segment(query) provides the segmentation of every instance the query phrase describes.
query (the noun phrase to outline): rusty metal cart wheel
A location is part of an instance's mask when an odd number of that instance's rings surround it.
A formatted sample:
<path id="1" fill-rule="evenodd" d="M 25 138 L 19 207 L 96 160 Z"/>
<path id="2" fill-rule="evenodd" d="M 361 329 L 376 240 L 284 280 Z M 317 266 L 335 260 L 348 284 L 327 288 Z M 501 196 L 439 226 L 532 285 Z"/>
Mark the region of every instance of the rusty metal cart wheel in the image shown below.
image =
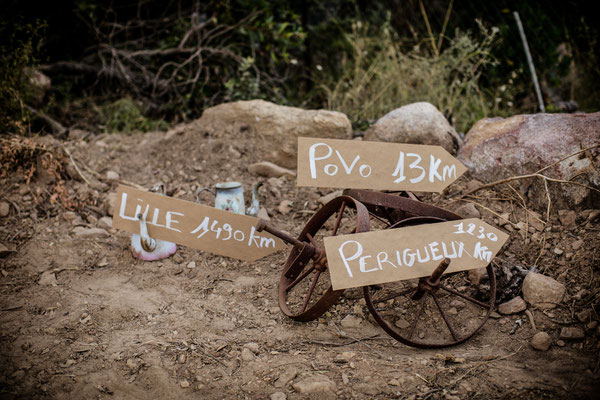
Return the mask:
<path id="1" fill-rule="evenodd" d="M 349 196 L 341 196 L 332 200 L 316 212 L 308 222 L 296 240 L 285 234 L 265 224 L 260 227 L 294 246 L 289 255 L 281 275 L 279 286 L 279 305 L 283 313 L 294 320 L 306 322 L 316 319 L 327 311 L 341 296 L 343 290 L 333 291 L 331 284 L 323 240 L 324 237 L 359 232 L 366 232 L 370 230 L 370 221 L 368 211 L 363 204 Z"/>
<path id="2" fill-rule="evenodd" d="M 442 275 L 451 260 L 445 259 L 431 276 L 415 280 L 387 283 L 363 288 L 366 304 L 376 322 L 393 338 L 406 345 L 419 348 L 441 348 L 459 344 L 472 337 L 483 327 L 494 307 L 496 291 L 495 275 L 491 263 L 486 269 L 490 284 L 489 300 L 483 301 L 475 297 L 476 289 L 468 284 L 468 270 Z M 407 226 L 431 223 L 444 222 L 444 219 L 436 217 L 411 217 L 392 225 L 391 229 Z"/>

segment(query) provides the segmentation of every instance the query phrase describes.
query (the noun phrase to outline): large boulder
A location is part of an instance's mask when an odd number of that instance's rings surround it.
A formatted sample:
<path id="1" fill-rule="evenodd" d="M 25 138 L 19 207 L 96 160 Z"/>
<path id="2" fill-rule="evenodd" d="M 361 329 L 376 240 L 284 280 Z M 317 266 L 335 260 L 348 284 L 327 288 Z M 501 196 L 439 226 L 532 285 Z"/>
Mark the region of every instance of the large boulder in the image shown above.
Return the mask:
<path id="1" fill-rule="evenodd" d="M 571 154 L 600 142 L 600 112 L 588 114 L 550 114 L 518 115 L 508 118 L 491 118 L 478 121 L 466 135 L 464 144 L 458 154 L 458 158 L 467 166 L 472 177 L 486 182 L 490 182 L 509 177 L 535 173 Z M 597 148 L 567 159 L 543 171 L 543 175 L 562 180 L 569 180 L 575 177 L 575 182 L 594 187 L 600 187 L 600 173 L 597 166 L 600 161 L 600 153 Z M 593 191 L 578 185 L 570 185 L 548 182 L 554 207 L 567 208 L 594 201 Z M 538 178 L 517 181 L 524 193 L 529 193 L 533 202 L 544 202 L 546 198 L 543 181 Z"/>
<path id="2" fill-rule="evenodd" d="M 338 112 L 323 110 L 305 110 L 298 108 L 277 105 L 263 100 L 251 100 L 220 104 L 205 110 L 200 119 L 187 126 L 186 131 L 218 138 L 230 137 L 232 141 L 240 141 L 246 143 L 252 141 L 256 146 L 255 151 L 259 160 L 267 160 L 286 168 L 296 168 L 297 160 L 297 137 L 312 137 L 342 139 L 350 139 L 352 130 L 351 123 L 345 114 Z"/>
<path id="3" fill-rule="evenodd" d="M 454 129 L 439 110 L 431 104 L 426 102 L 417 102 L 395 109 L 382 117 L 365 132 L 365 140 L 401 143 L 433 145 L 439 145 L 449 152 L 453 154 L 455 149 L 455 144 L 460 141 L 459 137 Z"/>

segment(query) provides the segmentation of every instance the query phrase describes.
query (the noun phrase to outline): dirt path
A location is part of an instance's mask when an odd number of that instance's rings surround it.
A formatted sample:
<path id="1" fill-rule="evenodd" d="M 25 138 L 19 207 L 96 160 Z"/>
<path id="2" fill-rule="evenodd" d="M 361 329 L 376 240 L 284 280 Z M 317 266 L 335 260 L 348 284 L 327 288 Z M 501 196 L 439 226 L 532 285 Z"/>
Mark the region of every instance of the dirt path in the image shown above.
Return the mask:
<path id="1" fill-rule="evenodd" d="M 95 227 L 104 215 L 107 194 L 115 188 L 94 189 L 82 181 L 68 181 L 73 194 L 98 199 L 97 205 L 72 214 L 62 209 L 42 215 L 31 196 L 36 183 L 26 186 L 16 176 L 5 179 L 0 200 L 20 205 L 18 214 L 12 206 L 10 215 L 0 219 L 0 243 L 17 251 L 0 257 L 0 397 L 80 399 L 213 398 L 291 399 L 302 398 L 383 398 L 438 399 L 495 398 L 594 398 L 599 385 L 599 352 L 596 307 L 598 303 L 598 222 L 580 214 L 577 227 L 567 229 L 556 218 L 543 240 L 526 242 L 518 231 L 513 231 L 507 248 L 498 258 L 498 262 L 517 262 L 529 269 L 545 246 L 538 263 L 550 275 L 567 285 L 568 294 L 563 304 L 549 313 L 532 310 L 537 329 L 548 332 L 554 341 L 549 351 L 535 351 L 529 343 L 535 332 L 524 313 L 491 318 L 480 333 L 462 345 L 440 350 L 411 349 L 390 338 L 370 317 L 358 290 L 348 291 L 337 305 L 315 322 L 297 323 L 282 315 L 277 303 L 277 284 L 286 252 L 276 254 L 251 264 L 180 247 L 175 256 L 159 262 L 142 262 L 131 257 L 128 234 L 107 228 L 107 237 L 84 238 L 77 235 L 74 226 Z M 227 180 L 243 180 L 246 192 L 258 178 L 250 176 L 244 167 L 261 159 L 254 149 L 215 140 L 179 135 L 166 139 L 161 132 L 139 136 L 114 135 L 68 145 L 76 160 L 103 175 L 116 170 L 122 179 L 148 187 L 161 180 L 180 198 L 192 200 L 195 187 Z M 271 179 L 261 197 L 276 226 L 297 234 L 325 191 L 295 187 L 292 181 Z M 583 340 L 560 340 L 560 330 L 566 326 L 580 327 L 586 334 Z M 498 212 L 511 208 L 511 202 L 487 199 L 485 204 Z M 284 214 L 276 210 L 283 199 L 294 201 L 291 213 Z M 590 319 L 581 321 L 578 312 L 593 310 Z M 483 213 L 482 219 L 494 224 L 492 213 Z M 573 243 L 582 240 L 579 251 L 573 251 Z M 444 204 L 454 210 L 460 203 Z M 442 204 L 437 195 L 429 200 Z"/>

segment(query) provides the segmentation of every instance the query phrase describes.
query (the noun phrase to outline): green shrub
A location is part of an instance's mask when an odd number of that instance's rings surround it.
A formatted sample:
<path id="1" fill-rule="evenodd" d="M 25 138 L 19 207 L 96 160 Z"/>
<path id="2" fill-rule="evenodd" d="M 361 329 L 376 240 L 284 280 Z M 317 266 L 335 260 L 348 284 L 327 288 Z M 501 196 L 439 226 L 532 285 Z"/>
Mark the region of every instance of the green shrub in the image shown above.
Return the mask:
<path id="1" fill-rule="evenodd" d="M 480 22 L 478 39 L 468 32 L 456 31 L 454 37 L 447 39 L 445 48 L 440 50 L 428 39 L 415 44 L 410 51 L 403 51 L 401 42 L 387 26 L 375 31 L 364 24 L 355 23 L 351 34 L 346 38 L 353 48 L 352 56 L 343 62 L 343 71 L 341 79 L 334 83 L 325 84 L 329 108 L 346 113 L 352 121 L 355 128 L 364 129 L 371 122 L 400 106 L 419 101 L 427 101 L 434 105 L 455 124 L 458 131 L 465 132 L 475 121 L 492 114 L 502 114 L 511 108 L 510 91 L 500 90 L 484 91 L 480 89 L 479 80 L 485 68 L 496 63 L 490 51 L 497 38 L 497 28 L 486 29 Z"/>
<path id="2" fill-rule="evenodd" d="M 36 93 L 30 81 L 32 68 L 37 62 L 42 34 L 46 24 L 38 21 L 34 24 L 22 24 L 18 22 L 10 23 L 0 21 L 0 36 L 2 40 L 0 44 L 0 128 L 3 132 L 18 133 L 23 134 L 28 130 L 29 116 L 26 106 L 30 98 L 35 97 Z"/>
<path id="3" fill-rule="evenodd" d="M 123 98 L 105 106 L 100 110 L 103 118 L 106 132 L 111 133 L 117 132 L 130 133 L 136 131 L 140 131 L 145 132 L 158 129 L 165 130 L 167 125 L 166 122 L 148 119 L 142 113 L 141 109 L 134 101 L 129 98 Z"/>

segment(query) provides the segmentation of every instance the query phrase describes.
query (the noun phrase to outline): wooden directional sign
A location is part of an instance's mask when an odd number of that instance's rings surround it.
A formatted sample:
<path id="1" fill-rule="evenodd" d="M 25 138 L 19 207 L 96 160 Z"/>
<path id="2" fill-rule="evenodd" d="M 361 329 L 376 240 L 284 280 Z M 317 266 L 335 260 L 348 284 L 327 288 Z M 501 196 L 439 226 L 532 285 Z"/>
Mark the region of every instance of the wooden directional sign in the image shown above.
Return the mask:
<path id="1" fill-rule="evenodd" d="M 327 139 L 298 138 L 297 186 L 368 189 L 385 190 L 404 190 L 430 192 L 440 192 L 465 172 L 467 168 L 439 146 Z"/>
<path id="2" fill-rule="evenodd" d="M 252 261 L 266 256 L 280 250 L 285 247 L 282 241 L 266 232 L 257 232 L 255 228 L 259 219 L 226 211 L 125 186 L 118 186 L 118 201 L 113 218 L 113 227 L 133 233 L 139 233 L 140 227 L 136 215 L 143 214 L 148 226 L 149 235 L 154 238 L 168 241 L 217 254 L 247 261 Z"/>
<path id="3" fill-rule="evenodd" d="M 326 237 L 324 241 L 333 290 L 370 285 L 429 276 L 445 257 L 451 260 L 447 273 L 487 266 L 503 245 L 507 239 L 508 235 L 478 219 L 462 220 L 339 236 Z"/>

